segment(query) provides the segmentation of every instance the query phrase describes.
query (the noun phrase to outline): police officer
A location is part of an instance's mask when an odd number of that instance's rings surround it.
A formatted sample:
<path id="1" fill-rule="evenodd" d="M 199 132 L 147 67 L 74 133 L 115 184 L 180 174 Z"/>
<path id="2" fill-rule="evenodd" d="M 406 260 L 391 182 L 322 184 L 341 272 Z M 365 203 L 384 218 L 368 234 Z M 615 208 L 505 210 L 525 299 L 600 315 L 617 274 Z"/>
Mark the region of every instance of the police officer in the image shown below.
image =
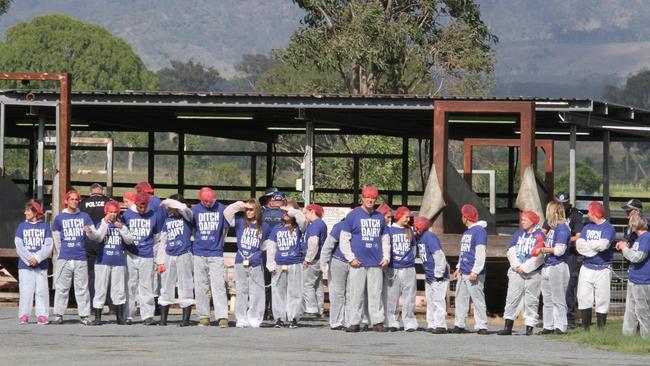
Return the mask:
<path id="1" fill-rule="evenodd" d="M 79 205 L 80 211 L 87 213 L 93 221 L 93 225 L 97 225 L 105 217 L 104 208 L 105 203 L 111 200 L 109 197 L 104 194 L 104 187 L 98 183 L 93 183 L 90 188 L 90 195 L 82 200 Z M 90 300 L 94 298 L 94 289 L 95 275 L 94 268 L 97 255 L 101 244 L 86 238 L 86 249 L 88 268 L 88 284 L 90 296 Z"/>

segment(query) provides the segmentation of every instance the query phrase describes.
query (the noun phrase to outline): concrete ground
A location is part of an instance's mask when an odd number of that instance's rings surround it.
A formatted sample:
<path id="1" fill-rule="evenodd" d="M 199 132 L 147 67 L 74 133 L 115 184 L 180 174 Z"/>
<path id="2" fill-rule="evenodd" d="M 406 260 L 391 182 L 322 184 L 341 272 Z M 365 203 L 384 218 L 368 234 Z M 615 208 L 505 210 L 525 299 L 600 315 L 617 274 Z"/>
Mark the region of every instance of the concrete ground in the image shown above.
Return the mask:
<path id="1" fill-rule="evenodd" d="M 216 364 L 247 365 L 264 363 L 268 365 L 323 364 L 346 362 L 367 365 L 439 365 L 452 364 L 475 365 L 650 365 L 650 357 L 624 355 L 581 347 L 572 343 L 560 342 L 540 336 L 522 336 L 520 328 L 517 336 L 505 337 L 495 335 L 481 336 L 475 334 L 451 335 L 433 335 L 423 331 L 387 333 L 366 332 L 354 334 L 330 330 L 325 320 L 302 321 L 299 329 L 277 329 L 270 327 L 255 329 L 219 328 L 215 326 L 178 328 L 177 323 L 180 316 L 170 315 L 171 324 L 167 327 L 142 325 L 120 326 L 113 324 L 114 316 L 105 315 L 103 320 L 112 322 L 98 327 L 85 327 L 78 324 L 78 318 L 72 313 L 67 314 L 65 324 L 41 326 L 34 324 L 18 326 L 16 307 L 0 307 L 0 365 L 94 365 L 212 365 Z M 498 330 L 500 326 L 490 325 L 490 332 Z"/>

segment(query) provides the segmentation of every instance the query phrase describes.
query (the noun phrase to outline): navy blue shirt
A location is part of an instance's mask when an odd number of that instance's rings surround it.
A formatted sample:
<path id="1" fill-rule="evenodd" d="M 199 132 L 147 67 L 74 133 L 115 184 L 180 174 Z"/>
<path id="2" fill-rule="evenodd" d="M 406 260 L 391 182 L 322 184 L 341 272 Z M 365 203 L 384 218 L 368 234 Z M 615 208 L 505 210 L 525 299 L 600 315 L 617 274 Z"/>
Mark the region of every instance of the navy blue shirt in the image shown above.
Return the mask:
<path id="1" fill-rule="evenodd" d="M 278 224 L 273 229 L 269 237 L 270 240 L 276 243 L 276 251 L 275 260 L 277 264 L 286 265 L 301 263 L 304 261 L 304 256 L 302 242 L 302 233 L 298 227 L 288 227 L 283 224 Z"/>
<path id="2" fill-rule="evenodd" d="M 646 232 L 639 236 L 638 236 L 632 248 L 638 251 L 645 252 L 647 256 L 641 263 L 631 263 L 629 267 L 629 279 L 633 284 L 646 285 L 650 284 L 650 232 Z"/>
<path id="3" fill-rule="evenodd" d="M 476 247 L 481 245 L 486 246 L 487 244 L 487 233 L 485 229 L 479 225 L 475 224 L 464 232 L 461 241 L 460 256 L 459 260 L 460 264 L 460 272 L 463 274 L 470 274 L 475 263 L 476 257 Z M 479 274 L 485 274 L 485 265 L 482 270 Z"/>
<path id="4" fill-rule="evenodd" d="M 608 220 L 604 220 L 601 224 L 596 224 L 592 223 L 585 225 L 581 233 L 580 238 L 587 240 L 596 240 L 605 239 L 609 240 L 610 244 L 609 248 L 599 253 L 592 257 L 585 257 L 583 260 L 583 265 L 590 269 L 600 270 L 605 268 L 612 263 L 614 249 L 612 246 L 616 239 L 616 235 L 614 227 L 610 224 Z"/>
<path id="5" fill-rule="evenodd" d="M 305 245 L 304 252 L 306 253 L 307 249 L 306 247 L 310 237 L 317 236 L 319 240 L 319 245 L 317 253 L 313 260 L 314 262 L 319 260 L 322 247 L 327 237 L 327 225 L 322 219 L 318 218 L 307 226 L 306 232 L 304 240 Z"/>
<path id="6" fill-rule="evenodd" d="M 431 283 L 436 279 L 435 275 L 436 267 L 433 255 L 436 251 L 442 250 L 439 238 L 434 234 L 429 231 L 425 231 L 420 237 L 418 241 L 418 253 L 423 265 L 425 273 L 425 280 L 427 283 Z M 443 273 L 443 279 L 449 279 L 449 269 L 445 266 Z"/>
<path id="7" fill-rule="evenodd" d="M 237 241 L 237 248 L 238 248 L 235 259 L 235 264 L 241 264 L 244 259 L 248 259 L 250 266 L 255 267 L 259 266 L 262 262 L 260 246 L 268 237 L 271 230 L 269 226 L 265 221 L 262 226 L 262 230 L 258 233 L 256 222 L 251 222 L 248 226 L 246 223 L 246 219 L 239 214 L 235 219 L 235 225 L 234 225 Z"/>
<path id="8" fill-rule="evenodd" d="M 193 216 L 193 222 L 195 229 L 193 248 L 193 255 L 209 257 L 223 257 L 223 248 L 226 232 L 229 226 L 223 215 L 224 205 L 216 201 L 211 208 L 207 208 L 201 202 L 192 208 Z"/>
<path id="9" fill-rule="evenodd" d="M 389 265 L 393 268 L 411 268 L 415 266 L 415 250 L 416 240 L 414 232 L 409 228 L 400 227 L 396 225 L 390 225 L 387 229 L 390 238 L 391 248 L 391 257 Z M 407 229 L 409 233 L 410 236 L 407 235 Z"/>
<path id="10" fill-rule="evenodd" d="M 547 233 L 545 243 L 545 247 L 550 248 L 554 248 L 557 243 L 564 244 L 566 245 L 566 250 L 564 254 L 560 256 L 556 256 L 552 253 L 547 253 L 545 256 L 545 265 L 551 266 L 566 262 L 567 257 L 569 253 L 570 242 L 571 238 L 571 231 L 569 226 L 566 222 L 561 224 L 557 225 L 555 229 L 550 229 Z"/>
<path id="11" fill-rule="evenodd" d="M 382 245 L 381 240 L 386 231 L 386 226 L 383 214 L 374 209 L 371 213 L 366 212 L 363 208 L 357 207 L 348 214 L 343 222 L 341 230 L 351 234 L 351 248 L 354 255 L 361 263 L 362 267 L 379 267 L 380 263 L 383 259 Z"/>
<path id="12" fill-rule="evenodd" d="M 88 214 L 84 212 L 78 211 L 77 213 L 71 214 L 67 212 L 63 212 L 55 217 L 52 230 L 60 232 L 61 245 L 59 259 L 68 260 L 87 260 L 85 245 L 86 234 L 83 228 L 87 226 L 93 226 L 92 220 Z"/>
<path id="13" fill-rule="evenodd" d="M 160 231 L 159 221 L 156 212 L 150 210 L 141 215 L 137 212 L 129 209 L 123 213 L 123 221 L 129 229 L 132 235 L 134 242 L 133 244 L 126 247 L 127 251 L 144 258 L 153 258 L 153 250 L 155 237 Z"/>
<path id="14" fill-rule="evenodd" d="M 48 223 L 41 220 L 36 222 L 24 221 L 20 223 L 16 231 L 16 237 L 22 239 L 23 245 L 29 252 L 36 253 L 41 250 L 44 245 L 47 238 L 52 239 L 52 234 Z M 32 269 L 33 267 L 26 263 L 19 257 L 18 262 L 18 269 Z M 42 269 L 48 269 L 48 260 L 46 259 L 38 264 L 35 268 Z"/>
<path id="15" fill-rule="evenodd" d="M 126 266 L 126 261 L 125 244 L 122 237 L 119 233 L 120 230 L 113 223 L 109 223 L 106 235 L 100 245 L 101 250 L 98 253 L 96 259 L 96 263 L 99 264 L 111 266 Z M 98 229 L 101 225 L 100 221 L 96 226 Z"/>

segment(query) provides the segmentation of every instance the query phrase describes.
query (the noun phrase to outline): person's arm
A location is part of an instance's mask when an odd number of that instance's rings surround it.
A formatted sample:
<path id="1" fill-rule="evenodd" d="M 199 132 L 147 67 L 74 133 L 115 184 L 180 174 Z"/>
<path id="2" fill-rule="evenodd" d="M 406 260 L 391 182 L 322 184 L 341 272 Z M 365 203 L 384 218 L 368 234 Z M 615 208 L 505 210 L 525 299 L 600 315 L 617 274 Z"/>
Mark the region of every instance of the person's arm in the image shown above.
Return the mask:
<path id="1" fill-rule="evenodd" d="M 21 260 L 26 263 L 29 264 L 29 260 L 35 256 L 25 248 L 24 244 L 23 239 L 16 236 L 14 241 L 16 247 L 16 251 Z"/>
<path id="2" fill-rule="evenodd" d="M 165 231 L 161 232 L 157 235 L 158 248 L 157 253 L 153 253 L 155 254 L 156 262 L 157 265 L 163 265 L 165 264 L 166 256 L 167 234 Z"/>
<path id="3" fill-rule="evenodd" d="M 339 246 L 344 256 L 348 262 L 352 262 L 356 257 L 352 250 L 351 245 L 351 233 L 347 231 L 341 230 L 340 235 L 339 242 Z"/>
<path id="4" fill-rule="evenodd" d="M 236 213 L 241 211 L 245 204 L 243 201 L 237 201 L 227 206 L 224 210 L 224 217 L 230 226 L 234 226 L 235 224 L 235 217 Z"/>
<path id="5" fill-rule="evenodd" d="M 567 249 L 567 245 L 563 243 L 555 243 L 552 254 L 557 257 L 564 255 Z"/>
<path id="6" fill-rule="evenodd" d="M 315 257 L 318 253 L 319 245 L 319 241 L 320 239 L 318 235 L 311 235 L 307 240 L 307 252 L 305 257 L 305 261 L 310 263 L 313 262 L 313 261 Z"/>
<path id="7" fill-rule="evenodd" d="M 296 222 L 301 232 L 305 232 L 306 229 L 308 224 L 307 220 L 304 214 L 300 210 L 290 207 L 287 211 L 288 216 L 296 218 Z"/>
<path id="8" fill-rule="evenodd" d="M 61 242 L 61 236 L 59 231 L 55 230 L 52 231 L 52 236 L 54 244 L 53 249 L 53 258 L 55 257 L 59 258 L 58 257 L 60 253 L 62 243 Z"/>
<path id="9" fill-rule="evenodd" d="M 445 255 L 443 251 L 441 250 L 436 250 L 436 251 L 432 253 L 433 258 L 435 266 L 434 276 L 437 280 L 438 279 L 442 278 L 447 267 L 447 263 Z"/>
<path id="10" fill-rule="evenodd" d="M 268 239 L 265 241 L 266 253 L 267 259 L 266 266 L 269 272 L 273 272 L 276 270 L 277 266 L 275 259 L 277 247 L 277 243 L 272 240 Z"/>
<path id="11" fill-rule="evenodd" d="M 188 222 L 192 222 L 193 214 L 190 208 L 186 205 L 180 201 L 168 198 L 161 202 L 161 206 L 165 209 L 169 208 L 178 210 L 179 214 Z"/>
<path id="12" fill-rule="evenodd" d="M 536 256 L 534 256 L 527 259 L 520 267 L 521 271 L 525 273 L 530 273 L 538 269 L 544 262 L 544 256 L 540 255 Z"/>
<path id="13" fill-rule="evenodd" d="M 477 245 L 475 248 L 475 262 L 473 267 L 472 268 L 471 272 L 478 274 L 484 269 L 486 258 L 486 245 Z"/>
<path id="14" fill-rule="evenodd" d="M 123 224 L 121 225 L 123 226 L 119 229 L 119 233 L 122 238 L 123 242 L 127 245 L 131 245 L 134 243 L 134 239 L 131 232 L 127 226 Z"/>
<path id="15" fill-rule="evenodd" d="M 579 238 L 576 242 L 576 249 L 578 253 L 586 257 L 591 257 L 596 256 L 598 252 L 594 251 L 590 246 L 588 241 L 583 238 Z"/>
<path id="16" fill-rule="evenodd" d="M 331 260 L 332 253 L 335 247 L 338 242 L 332 235 L 328 235 L 321 249 L 320 266 L 323 272 L 327 272 L 327 269 Z"/>
<path id="17" fill-rule="evenodd" d="M 516 248 L 512 245 L 507 251 L 507 258 L 509 262 L 510 266 L 513 270 L 520 266 L 521 264 L 517 256 L 516 252 Z"/>
<path id="18" fill-rule="evenodd" d="M 605 250 L 609 248 L 610 246 L 610 240 L 606 239 L 599 239 L 597 240 L 589 240 L 587 241 L 589 248 L 596 252 L 600 252 Z"/>
<path id="19" fill-rule="evenodd" d="M 628 260 L 633 263 L 639 263 L 643 261 L 647 258 L 648 254 L 647 252 L 641 251 L 640 251 L 627 247 L 622 250 L 622 253 L 624 257 Z"/>
<path id="20" fill-rule="evenodd" d="M 87 235 L 88 239 L 93 240 L 91 241 L 99 242 L 103 241 L 108 231 L 108 224 L 103 218 L 100 222 L 100 226 L 96 230 L 96 228 L 92 226 L 88 226 L 92 229 L 89 231 L 87 231 Z"/>
<path id="21" fill-rule="evenodd" d="M 391 249 L 390 236 L 388 233 L 384 233 L 381 237 L 382 250 L 383 260 L 387 262 L 390 262 L 391 253 Z"/>

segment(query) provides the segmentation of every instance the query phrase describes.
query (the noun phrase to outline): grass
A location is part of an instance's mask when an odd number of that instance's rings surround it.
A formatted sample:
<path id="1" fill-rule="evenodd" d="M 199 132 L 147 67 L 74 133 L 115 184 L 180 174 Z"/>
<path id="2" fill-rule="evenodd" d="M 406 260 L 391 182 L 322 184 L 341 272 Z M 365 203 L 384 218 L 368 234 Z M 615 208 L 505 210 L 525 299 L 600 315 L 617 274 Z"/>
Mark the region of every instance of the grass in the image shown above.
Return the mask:
<path id="1" fill-rule="evenodd" d="M 630 354 L 642 355 L 646 356 L 650 355 L 650 339 L 642 339 L 639 335 L 628 337 L 622 335 L 622 320 L 617 320 L 613 321 L 608 321 L 604 330 L 599 330 L 592 323 L 591 332 L 584 332 L 581 327 L 568 331 L 566 335 L 560 336 L 549 335 L 548 338 L 564 341 L 568 340 L 583 345 L 602 350 Z"/>

